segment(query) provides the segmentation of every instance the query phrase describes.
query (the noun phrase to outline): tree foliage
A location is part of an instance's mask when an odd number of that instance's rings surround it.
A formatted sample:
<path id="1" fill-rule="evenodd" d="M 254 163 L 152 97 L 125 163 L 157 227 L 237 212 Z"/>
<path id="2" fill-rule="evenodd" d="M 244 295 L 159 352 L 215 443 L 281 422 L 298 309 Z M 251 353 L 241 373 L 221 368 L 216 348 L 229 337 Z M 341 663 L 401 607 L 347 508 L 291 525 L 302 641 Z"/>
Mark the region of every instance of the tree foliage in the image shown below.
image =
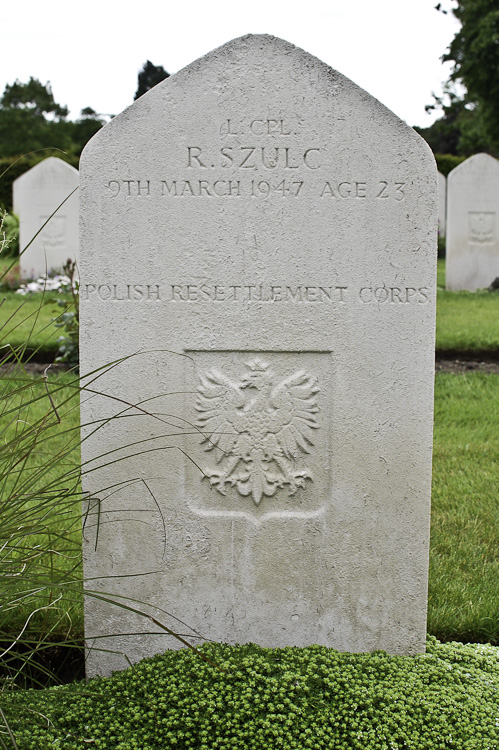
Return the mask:
<path id="1" fill-rule="evenodd" d="M 56 148 L 73 155 L 79 155 L 86 142 L 103 124 L 103 120 L 90 108 L 85 108 L 80 118 L 74 122 L 67 119 L 68 113 L 67 107 L 59 104 L 55 101 L 49 82 L 44 84 L 32 77 L 25 84 L 17 80 L 12 84 L 7 84 L 3 94 L 0 98 L 0 157 L 15 157 L 42 149 Z"/>
<path id="2" fill-rule="evenodd" d="M 499 156 L 499 5 L 497 0 L 455 0 L 457 6 L 451 11 L 462 24 L 441 60 L 453 63 L 450 79 L 443 97 L 435 97 L 435 103 L 426 109 L 440 109 L 444 115 L 429 128 L 417 130 L 428 140 L 431 147 L 438 152 L 469 155 L 483 150 Z M 455 93 L 455 83 L 465 87 L 465 93 L 461 95 Z M 439 3 L 435 9 L 445 12 Z"/>
<path id="3" fill-rule="evenodd" d="M 49 81 L 44 85 L 37 79 L 30 77 L 30 80 L 24 84 L 16 80 L 14 84 L 7 84 L 0 100 L 1 109 L 28 111 L 39 117 L 43 117 L 46 115 L 52 115 L 58 120 L 66 118 L 68 114 L 68 108 L 57 104 L 54 99 Z"/>
<path id="4" fill-rule="evenodd" d="M 452 11 L 461 23 L 461 28 L 455 36 L 447 52 L 443 57 L 443 61 L 453 62 L 452 80 L 462 82 L 466 88 L 469 100 L 480 104 L 484 116 L 490 124 L 495 123 L 495 132 L 499 131 L 499 6 L 496 0 L 458 0 L 457 7 Z"/>
<path id="5" fill-rule="evenodd" d="M 477 105 L 470 103 L 467 98 L 459 95 L 452 88 L 448 87 L 440 98 L 434 95 L 434 103 L 426 107 L 427 112 L 441 111 L 443 115 L 427 128 L 415 127 L 416 131 L 425 138 L 434 153 L 469 156 L 480 151 L 494 152 L 494 147 L 484 129 L 481 113 Z"/>
<path id="6" fill-rule="evenodd" d="M 151 61 L 147 60 L 138 75 L 138 86 L 134 98 L 136 100 L 145 93 L 162 81 L 169 77 L 169 73 L 161 66 L 155 66 Z"/>

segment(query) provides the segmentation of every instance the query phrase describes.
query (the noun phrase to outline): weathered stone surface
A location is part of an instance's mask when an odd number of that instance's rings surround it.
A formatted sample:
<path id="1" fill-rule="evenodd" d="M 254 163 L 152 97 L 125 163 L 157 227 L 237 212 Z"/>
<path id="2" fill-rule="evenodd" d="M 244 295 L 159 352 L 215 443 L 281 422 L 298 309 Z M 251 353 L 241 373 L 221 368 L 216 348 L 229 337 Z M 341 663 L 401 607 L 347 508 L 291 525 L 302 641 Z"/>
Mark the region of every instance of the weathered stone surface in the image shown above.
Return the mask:
<path id="1" fill-rule="evenodd" d="M 55 157 L 49 157 L 38 164 L 15 180 L 13 186 L 13 198 L 14 212 L 20 217 L 20 250 L 22 251 L 31 243 L 20 258 L 21 274 L 23 278 L 36 278 L 53 270 L 60 270 L 68 259 L 79 261 L 78 225 L 79 217 L 79 198 L 77 189 L 79 182 L 78 170 L 62 160 Z M 57 211 L 33 242 L 30 242 L 56 209 Z"/>
<path id="2" fill-rule="evenodd" d="M 447 197 L 446 193 L 447 189 L 447 183 L 446 178 L 442 173 L 438 172 L 438 226 L 439 236 L 445 237 L 446 233 L 446 201 Z"/>
<path id="3" fill-rule="evenodd" d="M 157 618 L 178 632 L 234 643 L 253 641 L 268 646 L 323 644 L 349 651 L 383 649 L 404 655 L 423 651 L 425 638 L 432 431 L 437 208 L 437 176 L 432 154 L 422 139 L 369 94 L 304 51 L 271 36 L 248 36 L 230 42 L 155 87 L 96 135 L 82 155 L 81 372 L 138 352 L 105 374 L 97 386 L 113 397 L 82 399 L 82 417 L 87 423 L 117 412 L 123 415 L 83 444 L 84 460 L 131 443 L 133 447 L 108 455 L 107 461 L 133 453 L 140 455 L 89 474 L 84 489 L 97 496 L 86 522 L 85 573 L 92 587 L 134 598 L 164 610 Z M 89 674 L 107 673 L 143 656 L 180 645 L 150 622 L 89 598 L 86 607 L 86 637 L 131 633 L 95 643 L 119 654 L 89 654 Z M 96 541 L 97 505 L 100 510 L 100 531 Z M 157 635 L 131 635 L 146 629 Z"/>
<path id="4" fill-rule="evenodd" d="M 446 288 L 453 291 L 465 290 L 474 291 L 480 288 L 488 287 L 499 274 L 499 236 L 498 232 L 499 194 L 499 162 L 489 154 L 482 153 L 472 156 L 449 173 L 448 177 L 446 259 Z"/>

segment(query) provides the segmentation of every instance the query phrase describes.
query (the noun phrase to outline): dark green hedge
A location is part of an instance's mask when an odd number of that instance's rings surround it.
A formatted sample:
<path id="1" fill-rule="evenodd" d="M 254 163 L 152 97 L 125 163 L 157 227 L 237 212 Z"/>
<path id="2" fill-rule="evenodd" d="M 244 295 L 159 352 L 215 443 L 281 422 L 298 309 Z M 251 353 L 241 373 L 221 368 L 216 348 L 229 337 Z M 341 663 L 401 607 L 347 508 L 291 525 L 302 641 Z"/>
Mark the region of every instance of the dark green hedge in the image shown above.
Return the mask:
<path id="1" fill-rule="evenodd" d="M 450 154 L 435 154 L 435 159 L 437 163 L 438 171 L 442 173 L 446 177 L 452 170 L 469 157 L 452 155 Z"/>

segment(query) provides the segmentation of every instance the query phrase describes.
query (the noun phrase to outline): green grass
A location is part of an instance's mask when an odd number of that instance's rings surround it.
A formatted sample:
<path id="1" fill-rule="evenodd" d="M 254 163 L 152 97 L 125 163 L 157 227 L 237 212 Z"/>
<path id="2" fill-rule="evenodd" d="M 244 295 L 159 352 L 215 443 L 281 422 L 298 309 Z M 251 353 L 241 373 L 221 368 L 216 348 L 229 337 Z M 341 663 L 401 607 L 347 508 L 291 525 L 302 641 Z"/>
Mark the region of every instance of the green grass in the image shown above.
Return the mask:
<path id="1" fill-rule="evenodd" d="M 499 354 L 499 292 L 480 291 L 476 292 L 450 292 L 445 290 L 445 259 L 439 259 L 437 273 L 437 307 L 436 350 L 443 353 L 462 352 L 467 352 L 471 354 L 485 352 Z"/>
<path id="2" fill-rule="evenodd" d="M 445 259 L 440 257 L 437 261 L 437 287 L 441 287 L 441 288 L 445 289 Z"/>
<path id="3" fill-rule="evenodd" d="M 23 358 L 27 359 L 35 352 L 39 352 L 38 358 L 48 362 L 53 361 L 58 348 L 57 340 L 62 331 L 54 326 L 53 319 L 61 316 L 62 312 L 56 301 L 63 297 L 58 292 L 48 292 L 25 295 L 21 295 L 16 292 L 19 282 L 19 265 L 13 265 L 13 258 L 0 256 L 0 314 L 1 346 L 11 349 L 18 349 L 27 350 Z"/>
<path id="4" fill-rule="evenodd" d="M 499 477 L 499 375 L 478 373 L 458 375 L 441 373 L 436 378 L 434 446 L 428 630 L 439 638 L 480 641 L 488 640 L 499 645 L 499 506 L 498 499 Z"/>
<path id="5" fill-rule="evenodd" d="M 44 361 L 52 361 L 58 348 L 57 340 L 61 333 L 53 324 L 53 319 L 61 315 L 61 309 L 57 304 L 57 299 L 61 297 L 55 292 L 22 296 L 12 291 L 6 291 L 0 292 L 0 318 L 2 325 L 1 345 L 3 354 L 7 350 L 17 349 L 25 346 L 28 354 L 37 351 L 43 352 Z"/>
<path id="6" fill-rule="evenodd" d="M 436 378 L 434 453 L 428 631 L 443 640 L 453 639 L 499 643 L 499 555 L 499 505 L 497 501 L 497 488 L 499 484 L 499 433 L 496 416 L 499 412 L 499 375 L 480 374 L 454 375 L 440 373 Z M 52 429 L 54 436 L 31 452 L 29 466 L 24 467 L 27 482 L 51 456 L 60 456 L 68 447 L 68 434 L 77 440 L 78 414 L 74 389 L 68 386 L 53 395 L 56 405 L 73 396 L 66 404 L 63 422 Z M 71 568 L 74 561 L 67 549 L 75 550 L 80 540 L 79 506 L 73 504 L 59 520 L 52 518 L 53 538 L 50 546 L 62 553 L 56 558 L 58 575 Z M 74 604 L 74 593 L 68 592 L 54 612 L 48 610 L 29 623 L 33 634 L 38 631 L 42 620 L 58 632 L 66 632 L 67 624 L 61 616 L 66 607 L 71 610 L 71 636 L 82 637 L 81 602 Z M 42 397 L 19 412 L 20 418 L 29 423 L 38 423 L 52 408 L 44 394 L 45 384 L 39 379 L 35 383 L 30 399 L 37 395 Z M 20 606 L 4 613 L 0 628 L 6 633 L 15 633 L 21 626 L 28 613 L 29 601 L 24 608 Z M 48 468 L 51 473 L 78 469 L 79 451 L 74 447 L 63 460 Z M 62 385 L 72 377 L 65 374 L 52 382 Z M 50 473 L 42 478 L 49 485 L 56 478 Z M 41 543 L 41 539 L 34 536 L 29 543 Z M 0 384 L 5 389 L 10 381 L 4 379 Z M 50 592 L 44 591 L 45 603 Z M 46 557 L 40 564 L 49 564 Z M 63 427 L 66 433 L 57 435 Z"/>
<path id="7" fill-rule="evenodd" d="M 438 290 L 437 297 L 437 313 L 436 346 L 437 352 L 467 352 L 471 354 L 479 354 L 485 352 L 499 354 L 499 292 L 448 292 L 444 290 Z"/>
<path id="8" fill-rule="evenodd" d="M 39 691 L 8 693 L 3 705 L 16 734 L 20 750 L 79 750 L 87 746 L 103 750 L 308 750 L 498 750 L 498 730 L 499 650 L 489 646 L 441 644 L 430 638 L 426 654 L 414 657 L 392 657 L 380 652 L 369 654 L 340 653 L 324 647 L 266 649 L 251 645 L 233 647 L 209 643 L 201 648 L 201 656 L 185 649 L 153 657 L 109 678 Z"/>
<path id="9" fill-rule="evenodd" d="M 79 582 L 81 578 L 81 520 L 79 470 L 80 455 L 78 382 L 70 373 L 48 378 L 23 376 L 19 372 L 16 378 L 3 377 L 0 381 L 0 573 L 3 579 L 0 594 L 0 639 L 5 642 L 24 630 L 24 639 L 39 637 L 41 633 L 71 637 L 75 634 L 81 636 L 83 624 Z M 77 595 L 66 584 L 71 580 L 76 583 Z M 62 599 L 55 603 L 61 592 L 60 583 L 65 583 Z"/>

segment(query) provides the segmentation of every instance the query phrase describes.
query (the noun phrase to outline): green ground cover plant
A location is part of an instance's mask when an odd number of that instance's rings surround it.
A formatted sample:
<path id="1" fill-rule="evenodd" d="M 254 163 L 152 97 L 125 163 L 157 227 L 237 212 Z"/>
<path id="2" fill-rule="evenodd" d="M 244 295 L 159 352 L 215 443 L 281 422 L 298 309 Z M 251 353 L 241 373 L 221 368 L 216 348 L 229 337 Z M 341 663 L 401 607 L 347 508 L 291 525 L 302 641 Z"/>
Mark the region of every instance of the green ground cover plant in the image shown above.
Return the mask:
<path id="1" fill-rule="evenodd" d="M 394 657 L 378 651 L 371 654 L 340 653 L 324 647 L 265 649 L 254 645 L 234 646 L 207 644 L 200 649 L 207 662 L 186 648 L 153 657 L 108 678 L 38 691 L 12 693 L 5 710 L 13 714 L 11 722 L 20 750 L 42 750 L 50 748 L 77 750 L 90 746 L 103 750 L 239 750 L 322 748 L 326 750 L 497 750 L 499 735 L 499 649 L 486 645 L 442 644 L 430 637 L 426 654 L 413 657 Z"/>

